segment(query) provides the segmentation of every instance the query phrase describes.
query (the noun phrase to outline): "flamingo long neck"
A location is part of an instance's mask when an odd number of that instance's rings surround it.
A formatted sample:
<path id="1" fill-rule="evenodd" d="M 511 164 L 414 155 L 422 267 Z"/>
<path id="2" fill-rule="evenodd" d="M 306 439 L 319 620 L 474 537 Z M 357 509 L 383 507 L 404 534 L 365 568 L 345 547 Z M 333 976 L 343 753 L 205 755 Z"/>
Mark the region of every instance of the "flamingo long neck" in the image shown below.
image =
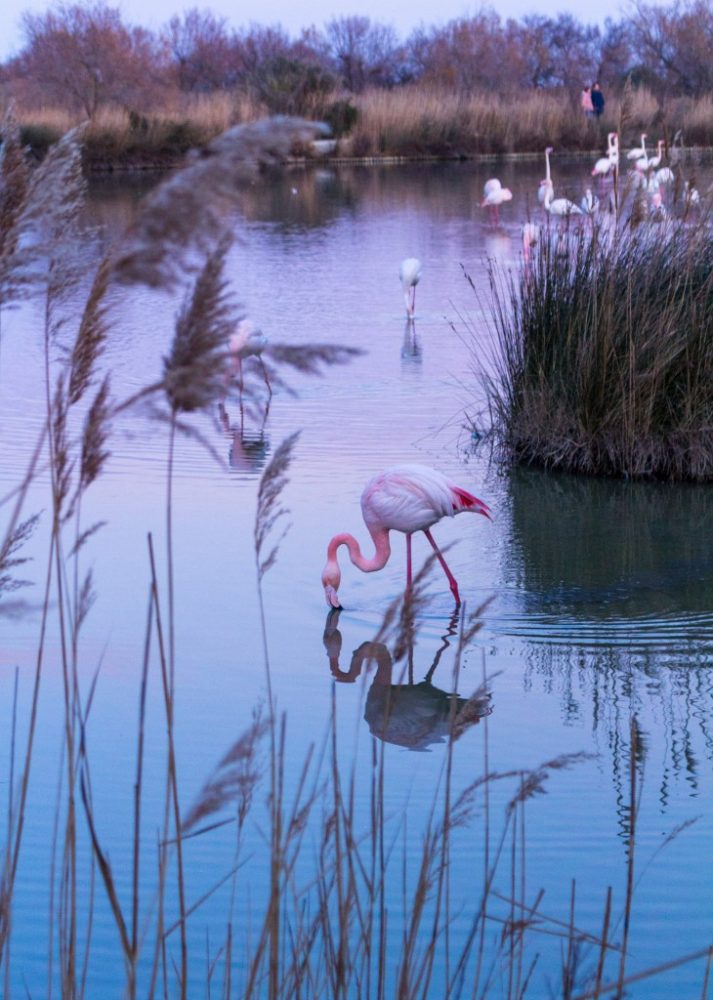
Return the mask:
<path id="1" fill-rule="evenodd" d="M 352 563 L 363 572 L 373 572 L 382 569 L 388 561 L 391 552 L 388 529 L 383 528 L 368 528 L 375 546 L 375 555 L 370 559 L 366 558 L 362 553 L 358 542 L 355 537 L 348 533 L 339 534 L 333 537 L 328 546 L 328 561 L 337 561 L 337 551 L 340 546 L 346 545 Z"/>
<path id="2" fill-rule="evenodd" d="M 545 149 L 546 165 L 546 180 L 551 182 L 551 171 L 549 154 L 549 150 Z"/>

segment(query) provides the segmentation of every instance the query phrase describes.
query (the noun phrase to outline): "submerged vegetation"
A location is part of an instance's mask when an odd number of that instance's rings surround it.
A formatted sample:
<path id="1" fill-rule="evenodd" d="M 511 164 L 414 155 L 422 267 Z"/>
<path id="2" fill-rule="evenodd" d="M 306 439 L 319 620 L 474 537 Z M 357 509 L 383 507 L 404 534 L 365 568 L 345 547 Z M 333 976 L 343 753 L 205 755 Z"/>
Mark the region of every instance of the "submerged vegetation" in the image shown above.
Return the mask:
<path id="1" fill-rule="evenodd" d="M 496 337 L 495 375 L 487 381 L 494 435 L 504 458 L 541 465 L 548 469 L 631 478 L 713 481 L 713 235 L 707 215 L 692 222 L 686 218 L 606 229 L 600 224 L 564 234 L 544 230 L 532 259 L 518 275 L 492 266 L 493 320 Z"/>

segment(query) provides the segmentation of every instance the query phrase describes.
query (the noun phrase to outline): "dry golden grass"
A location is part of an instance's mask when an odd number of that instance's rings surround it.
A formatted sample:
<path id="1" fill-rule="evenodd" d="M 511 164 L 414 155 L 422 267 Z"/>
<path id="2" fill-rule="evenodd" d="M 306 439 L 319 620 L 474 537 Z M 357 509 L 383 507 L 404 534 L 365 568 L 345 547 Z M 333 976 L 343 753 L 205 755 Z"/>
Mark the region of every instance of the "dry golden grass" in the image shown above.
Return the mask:
<path id="1" fill-rule="evenodd" d="M 620 126 L 621 100 L 608 98 L 604 116 L 598 121 L 582 117 L 577 103 L 564 93 L 535 91 L 508 98 L 489 93 L 464 95 L 432 86 L 415 84 L 391 90 L 374 88 L 354 97 L 335 92 L 324 103 L 353 101 L 359 115 L 351 133 L 339 142 L 342 156 L 465 156 L 539 152 L 549 144 L 562 151 L 590 150 L 601 148 L 606 132 Z M 169 165 L 191 148 L 205 144 L 232 125 L 255 121 L 267 115 L 267 110 L 250 92 L 218 92 L 210 94 L 172 94 L 159 110 L 144 114 L 117 107 L 102 108 L 87 129 L 85 163 L 90 167 Z M 680 129 L 687 145 L 713 146 L 713 98 L 680 98 L 669 101 L 662 109 L 650 91 L 643 89 L 628 91 L 622 145 L 634 144 L 641 131 L 655 131 L 671 138 Z M 24 140 L 43 155 L 49 144 L 81 120 L 81 116 L 55 106 L 18 110 Z"/>

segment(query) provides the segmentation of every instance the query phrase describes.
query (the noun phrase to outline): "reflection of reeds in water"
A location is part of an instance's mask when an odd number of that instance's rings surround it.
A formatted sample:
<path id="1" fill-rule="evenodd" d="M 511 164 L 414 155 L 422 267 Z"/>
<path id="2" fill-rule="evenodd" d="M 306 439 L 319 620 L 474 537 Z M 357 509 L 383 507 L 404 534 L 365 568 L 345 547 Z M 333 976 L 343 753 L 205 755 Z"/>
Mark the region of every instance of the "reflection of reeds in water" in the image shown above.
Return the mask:
<path id="1" fill-rule="evenodd" d="M 171 457 L 168 469 L 166 602 L 153 543 L 149 538 L 149 592 L 133 775 L 112 774 L 111 780 L 133 788 L 133 809 L 126 831 L 127 850 L 112 859 L 102 841 L 103 823 L 92 780 L 91 709 L 98 677 L 94 674 L 84 689 L 80 637 L 93 594 L 91 574 L 81 575 L 80 557 L 98 525 L 82 526 L 82 497 L 104 470 L 111 425 L 133 401 L 114 402 L 99 372 L 102 348 L 111 332 L 108 289 L 140 282 L 166 287 L 180 278 L 189 284 L 161 382 L 136 394 L 166 400 L 171 428 L 169 457 L 175 445 L 175 432 L 195 410 L 217 404 L 222 384 L 220 342 L 231 314 L 224 298 L 222 229 L 208 212 L 208 225 L 189 219 L 198 202 L 183 205 L 176 226 L 167 218 L 197 174 L 171 181 L 150 200 L 126 243 L 99 266 L 66 366 L 48 350 L 67 325 L 61 308 L 78 274 L 71 254 L 81 193 L 77 134 L 48 156 L 33 180 L 16 219 L 30 220 L 43 269 L 35 279 L 45 304 L 46 426 L 13 506 L 0 555 L 10 570 L 33 523 L 21 511 L 43 440 L 49 442 L 51 537 L 26 740 L 11 781 L 0 889 L 0 969 L 7 984 L 13 980 L 13 914 L 36 740 L 49 614 L 55 615 L 60 637 L 64 772 L 53 853 L 54 876 L 48 892 L 52 929 L 47 958 L 48 985 L 63 997 L 81 997 L 91 961 L 94 913 L 110 914 L 116 933 L 115 966 L 123 969 L 125 996 L 193 995 L 195 982 L 208 989 L 221 968 L 223 995 L 247 997 L 459 997 L 466 982 L 485 996 L 498 974 L 512 1000 L 527 993 L 535 936 L 542 927 L 566 941 L 568 983 L 580 981 L 576 944 L 587 941 L 605 958 L 614 948 L 576 926 L 573 909 L 565 928 L 525 896 L 525 814 L 530 799 L 544 790 L 548 776 L 579 761 L 579 755 L 556 758 L 532 770 L 492 773 L 486 756 L 483 775 L 461 790 L 453 788 L 452 763 L 458 737 L 485 713 L 484 691 L 465 701 L 450 695 L 451 729 L 415 869 L 390 856 L 392 824 L 387 812 L 385 747 L 374 748 L 365 831 L 355 809 L 356 770 L 346 775 L 339 747 L 336 710 L 332 712 L 324 754 L 308 750 L 293 788 L 287 788 L 287 722 L 278 713 L 269 687 L 270 667 L 265 627 L 265 659 L 269 703 L 225 753 L 188 809 L 183 809 L 174 742 L 174 714 L 182 685 L 175 669 L 172 536 Z M 260 482 L 255 537 L 257 576 L 263 613 L 262 577 L 276 557 L 292 440 L 276 450 Z M 448 861 L 461 828 L 469 827 L 479 806 L 484 810 L 484 863 L 482 885 L 468 896 L 466 917 L 456 911 Z M 236 828 L 233 862 L 192 899 L 185 878 L 185 845 L 229 822 Z M 267 878 L 243 885 L 244 831 L 268 791 L 267 815 L 256 817 L 265 831 Z M 389 635 L 398 651 L 408 650 L 423 598 L 420 576 L 409 601 L 391 608 L 377 642 Z M 232 890 L 219 940 L 206 945 L 192 930 L 208 900 L 227 882 Z M 307 371 L 347 356 L 342 348 L 271 349 L 271 362 Z M 146 755 L 147 687 L 156 669 L 163 697 L 163 754 Z M 244 152 L 256 162 L 275 159 L 290 129 L 284 122 L 250 133 Z M 157 770 L 163 801 L 159 846 L 143 820 L 148 770 Z M 228 172 L 242 139 L 234 134 L 208 151 L 213 169 Z M 488 790 L 499 782 L 509 783 L 500 831 L 494 835 Z M 257 930 L 249 940 L 234 916 L 240 892 L 250 895 Z M 461 622 L 454 651 L 456 667 L 479 626 L 477 617 Z M 486 946 L 486 921 L 501 904 L 504 932 Z M 503 903 L 493 890 L 498 872 L 509 878 L 511 893 Z M 450 931 L 455 918 L 466 920 L 466 934 L 456 941 Z M 388 908 L 397 897 L 406 901 L 399 919 Z M 203 252 L 187 267 L 186 247 Z M 619 992 L 626 981 L 622 959 Z"/>
<path id="2" fill-rule="evenodd" d="M 661 805 L 667 804 L 672 777 L 686 781 L 696 788 L 703 759 L 713 760 L 713 737 L 707 716 L 698 706 L 710 704 L 713 688 L 708 665 L 713 646 L 713 617 L 711 613 L 713 560 L 700 540 L 713 531 L 713 498 L 706 487 L 627 483 L 549 475 L 538 470 L 515 470 L 510 477 L 511 530 L 505 576 L 516 584 L 523 612 L 502 626 L 526 641 L 526 684 L 542 683 L 558 692 L 565 717 L 574 723 L 591 712 L 594 729 L 602 733 L 610 751 L 616 787 L 625 780 L 627 737 L 631 715 L 638 712 L 642 727 L 649 709 L 663 723 L 667 736 L 662 757 L 653 759 L 642 739 L 638 746 L 658 787 Z"/>

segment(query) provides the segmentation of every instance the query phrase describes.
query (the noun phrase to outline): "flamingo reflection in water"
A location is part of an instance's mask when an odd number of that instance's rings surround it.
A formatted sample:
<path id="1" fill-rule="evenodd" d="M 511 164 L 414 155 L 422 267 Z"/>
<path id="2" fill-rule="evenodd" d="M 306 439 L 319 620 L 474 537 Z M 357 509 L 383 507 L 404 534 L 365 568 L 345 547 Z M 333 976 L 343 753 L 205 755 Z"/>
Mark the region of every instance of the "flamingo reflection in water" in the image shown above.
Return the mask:
<path id="1" fill-rule="evenodd" d="M 327 617 L 323 638 L 333 677 L 341 683 L 355 683 L 365 665 L 376 663 L 376 670 L 366 697 L 364 716 L 372 735 L 387 743 L 418 751 L 426 751 L 429 746 L 457 739 L 469 728 L 492 712 L 491 696 L 482 686 L 467 699 L 454 692 L 447 692 L 433 685 L 432 678 L 446 649 L 451 645 L 451 639 L 457 636 L 461 613 L 456 610 L 451 617 L 441 643 L 423 680 L 414 682 L 413 629 L 407 628 L 404 635 L 406 659 L 405 669 L 399 673 L 397 683 L 393 683 L 394 665 L 391 653 L 382 641 L 365 641 L 353 652 L 349 669 L 342 672 L 339 662 L 343 638 L 338 627 L 340 610 L 332 608 Z"/>
<path id="2" fill-rule="evenodd" d="M 422 363 L 422 347 L 416 331 L 416 324 L 414 318 L 410 318 L 405 322 L 403 343 L 401 349 L 401 358 L 404 365 L 416 365 Z"/>
<path id="3" fill-rule="evenodd" d="M 228 463 L 231 470 L 254 475 L 260 473 L 264 467 L 270 452 L 270 441 L 264 432 L 268 413 L 265 413 L 258 431 L 249 434 L 245 433 L 243 407 L 240 408 L 240 420 L 238 424 L 231 424 L 227 409 L 222 401 L 218 406 L 218 415 L 221 426 L 230 440 L 230 446 L 228 454 Z"/>

